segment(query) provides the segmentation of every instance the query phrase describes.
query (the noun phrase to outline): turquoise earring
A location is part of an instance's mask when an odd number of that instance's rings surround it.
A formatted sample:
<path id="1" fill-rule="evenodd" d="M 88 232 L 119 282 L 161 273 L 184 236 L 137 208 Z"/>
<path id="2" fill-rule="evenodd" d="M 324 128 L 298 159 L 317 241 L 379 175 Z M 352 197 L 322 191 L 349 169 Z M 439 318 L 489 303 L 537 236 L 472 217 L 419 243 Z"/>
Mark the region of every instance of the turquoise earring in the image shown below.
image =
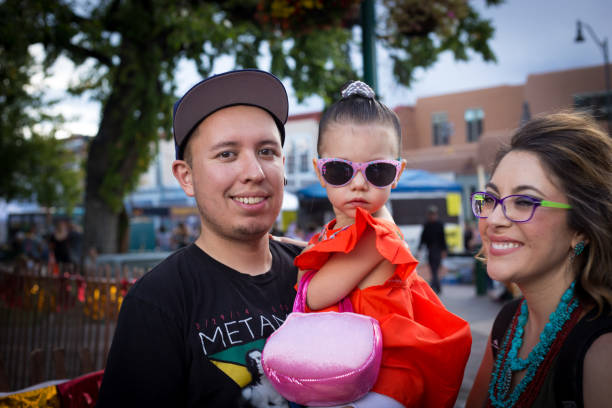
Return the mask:
<path id="1" fill-rule="evenodd" d="M 580 255 L 583 251 L 585 247 L 585 245 L 584 241 L 580 241 L 575 245 L 574 249 L 572 258 L 573 258 Z"/>
<path id="2" fill-rule="evenodd" d="M 585 247 L 585 245 L 584 241 L 579 241 L 574 248 L 574 256 L 579 256 L 583 251 Z"/>

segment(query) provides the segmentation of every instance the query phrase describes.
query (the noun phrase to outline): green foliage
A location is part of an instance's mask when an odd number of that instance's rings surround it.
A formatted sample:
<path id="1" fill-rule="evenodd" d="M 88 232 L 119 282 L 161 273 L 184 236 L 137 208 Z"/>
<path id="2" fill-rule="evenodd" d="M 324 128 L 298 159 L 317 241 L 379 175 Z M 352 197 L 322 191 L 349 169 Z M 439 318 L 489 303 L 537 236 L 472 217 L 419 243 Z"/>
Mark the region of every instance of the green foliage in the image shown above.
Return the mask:
<path id="1" fill-rule="evenodd" d="M 83 173 L 74 154 L 66 149 L 61 141 L 51 137 L 44 137 L 36 135 L 29 141 L 28 150 L 32 159 L 29 163 L 31 172 L 29 179 L 36 200 L 42 207 L 57 207 L 65 209 L 67 213 L 71 215 L 73 208 L 81 201 Z"/>
<path id="2" fill-rule="evenodd" d="M 440 0 L 434 1 L 412 0 L 383 0 L 387 13 L 384 19 L 385 29 L 379 36 L 384 45 L 389 51 L 393 64 L 393 73 L 400 83 L 409 86 L 414 79 L 414 73 L 417 68 L 428 68 L 435 63 L 442 52 L 448 51 L 452 52 L 456 60 L 465 61 L 469 59 L 468 51 L 472 50 L 481 55 L 484 61 L 497 61 L 488 43 L 495 32 L 490 20 L 482 19 L 476 10 L 466 0 Z M 499 5 L 503 0 L 488 0 L 487 5 Z"/>
<path id="3" fill-rule="evenodd" d="M 8 201 L 15 199 L 31 199 L 46 207 L 60 207 L 70 211 L 81 198 L 82 173 L 66 165 L 75 162 L 74 156 L 62 147 L 62 142 L 53 138 L 53 129 L 62 118 L 45 114 L 43 110 L 42 96 L 32 88 L 31 79 L 35 72 L 35 62 L 27 48 L 38 34 L 24 29 L 14 30 L 11 21 L 17 17 L 27 19 L 32 17 L 28 10 L 4 4 L 0 9 L 0 174 L 0 197 Z M 51 129 L 44 137 L 39 129 L 43 124 Z"/>
<path id="4" fill-rule="evenodd" d="M 274 72 L 282 76 L 289 77 L 297 99 L 301 101 L 314 93 L 321 96 L 327 104 L 337 97 L 338 90 L 347 81 L 358 77 L 350 62 L 350 32 L 342 28 L 334 28 L 324 31 L 315 31 L 306 36 L 297 37 L 292 41 L 284 54 L 276 50 L 273 54 L 272 67 Z"/>

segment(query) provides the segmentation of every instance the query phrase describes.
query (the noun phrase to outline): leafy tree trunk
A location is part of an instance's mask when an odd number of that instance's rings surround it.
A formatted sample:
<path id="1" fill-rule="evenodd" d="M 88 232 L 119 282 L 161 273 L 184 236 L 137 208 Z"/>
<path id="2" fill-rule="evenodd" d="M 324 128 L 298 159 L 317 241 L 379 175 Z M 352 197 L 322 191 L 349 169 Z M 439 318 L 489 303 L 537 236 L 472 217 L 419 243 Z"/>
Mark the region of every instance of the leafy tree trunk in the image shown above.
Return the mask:
<path id="1" fill-rule="evenodd" d="M 86 192 L 85 207 L 84 232 L 85 242 L 84 250 L 93 247 L 97 248 L 100 253 L 112 253 L 118 251 L 117 238 L 118 235 L 119 215 L 108 206 L 95 192 L 90 192 L 89 187 Z M 89 162 L 96 160 L 88 160 L 88 170 L 91 166 Z M 88 176 L 88 184 L 90 178 Z"/>
<path id="2" fill-rule="evenodd" d="M 117 144 L 121 138 L 121 125 L 118 119 L 121 115 L 121 109 L 120 105 L 121 95 L 118 89 L 110 97 L 103 113 L 101 122 L 97 136 L 92 141 L 89 149 L 86 167 L 85 215 L 84 226 L 85 251 L 92 247 L 96 248 L 99 253 L 109 253 L 118 252 L 119 218 L 120 210 L 111 205 L 103 196 L 101 189 L 108 172 L 108 157 L 113 154 L 113 145 Z"/>

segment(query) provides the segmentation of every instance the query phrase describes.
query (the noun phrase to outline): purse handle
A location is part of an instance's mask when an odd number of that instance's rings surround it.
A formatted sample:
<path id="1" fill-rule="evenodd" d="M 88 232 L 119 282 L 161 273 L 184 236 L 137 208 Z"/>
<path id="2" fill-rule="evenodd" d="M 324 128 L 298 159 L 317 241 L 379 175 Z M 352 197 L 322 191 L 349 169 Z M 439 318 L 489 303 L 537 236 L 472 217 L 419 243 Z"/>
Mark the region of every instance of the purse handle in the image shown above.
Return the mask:
<path id="1" fill-rule="evenodd" d="M 304 312 L 306 307 L 306 301 L 307 289 L 311 279 L 315 275 L 316 271 L 314 270 L 307 270 L 303 275 L 299 283 L 293 307 L 293 312 Z M 353 312 L 354 310 L 351 302 L 348 296 L 345 296 L 339 303 L 339 312 Z"/>

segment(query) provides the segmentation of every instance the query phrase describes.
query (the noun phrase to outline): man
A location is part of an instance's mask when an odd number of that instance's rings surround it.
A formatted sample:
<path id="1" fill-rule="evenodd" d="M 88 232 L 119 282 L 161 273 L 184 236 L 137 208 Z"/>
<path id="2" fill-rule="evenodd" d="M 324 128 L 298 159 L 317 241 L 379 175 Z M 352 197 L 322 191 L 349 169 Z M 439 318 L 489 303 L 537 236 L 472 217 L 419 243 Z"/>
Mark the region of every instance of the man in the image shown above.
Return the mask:
<path id="1" fill-rule="evenodd" d="M 284 163 L 282 147 L 288 110 L 287 94 L 281 82 L 271 74 L 256 69 L 229 72 L 206 79 L 193 87 L 175 105 L 173 122 L 177 159 L 173 164 L 173 173 L 187 195 L 195 197 L 201 221 L 201 233 L 195 242 L 176 252 L 140 279 L 132 288 L 123 302 L 100 393 L 98 407 L 140 406 L 153 407 L 212 407 L 259 406 L 242 389 L 257 381 L 249 371 L 248 365 L 254 350 L 261 350 L 267 337 L 279 327 L 291 310 L 297 273 L 292 260 L 300 251 L 299 247 L 270 240 L 268 233 L 279 214 L 283 197 Z"/>
<path id="2" fill-rule="evenodd" d="M 427 212 L 426 219 L 421 236 L 418 248 L 420 250 L 423 246 L 427 246 L 428 256 L 428 261 L 431 272 L 431 280 L 430 284 L 432 288 L 437 294 L 441 294 L 441 287 L 438 275 L 438 271 L 442 260 L 447 254 L 447 247 L 443 223 L 438 218 L 438 210 L 436 206 L 430 206 Z"/>

